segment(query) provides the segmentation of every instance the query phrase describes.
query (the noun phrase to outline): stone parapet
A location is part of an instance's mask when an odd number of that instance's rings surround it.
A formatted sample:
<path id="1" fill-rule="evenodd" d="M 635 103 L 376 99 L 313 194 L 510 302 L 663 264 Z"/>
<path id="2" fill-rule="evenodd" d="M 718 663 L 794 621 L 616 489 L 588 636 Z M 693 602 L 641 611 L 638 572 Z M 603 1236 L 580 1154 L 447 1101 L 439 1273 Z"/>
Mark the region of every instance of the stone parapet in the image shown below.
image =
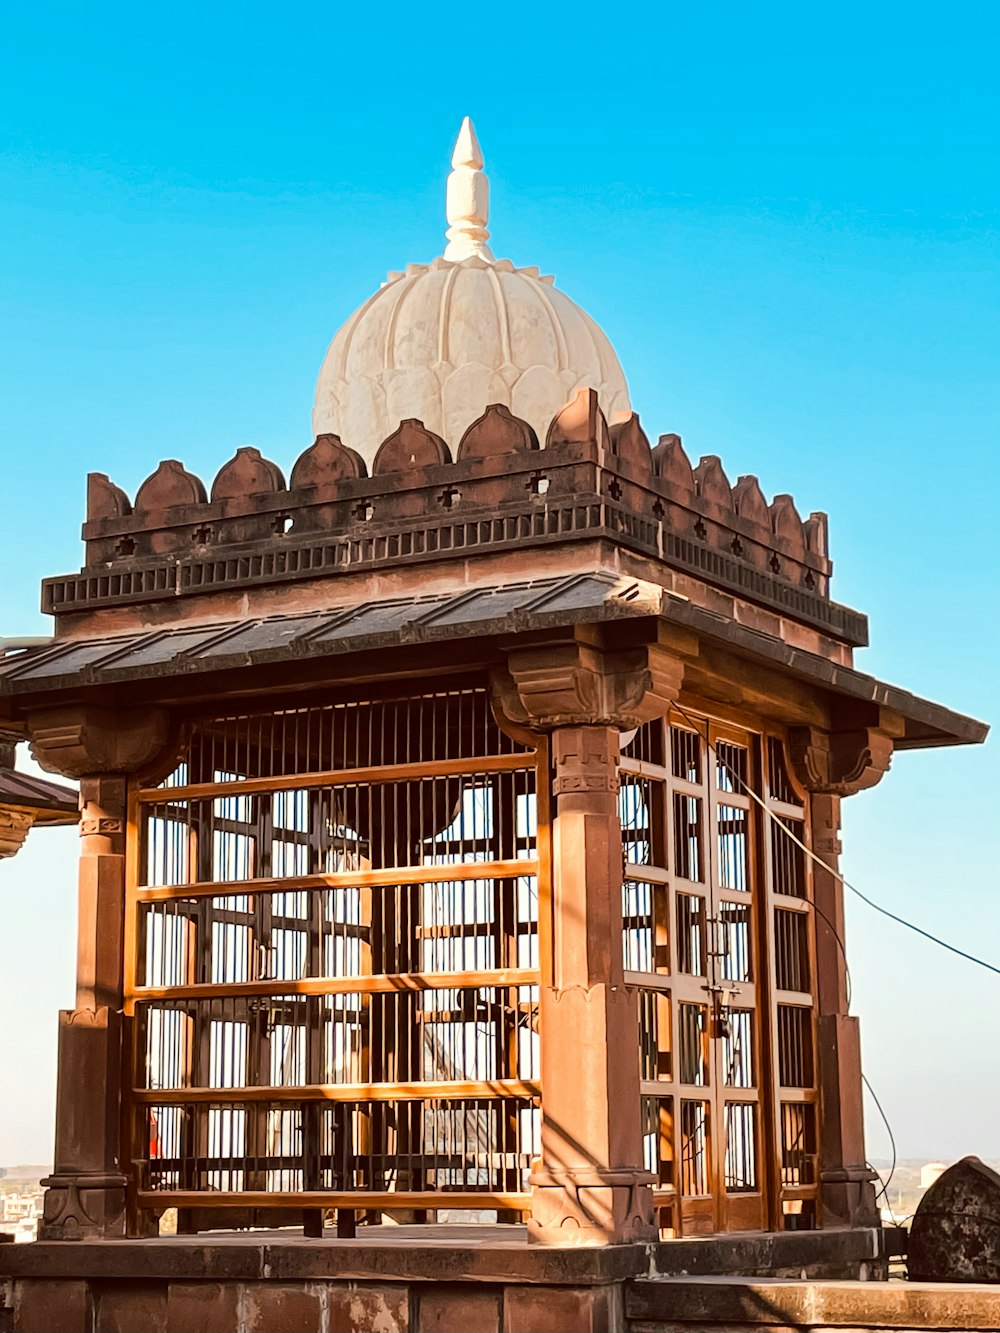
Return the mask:
<path id="1" fill-rule="evenodd" d="M 691 466 L 678 436 L 666 435 L 652 448 L 636 417 L 608 427 L 592 390 L 583 390 L 553 421 L 543 450 L 530 426 L 496 404 L 468 428 L 455 450 L 416 421 L 406 421 L 380 446 L 369 475 L 362 459 L 332 435 L 320 436 L 295 463 L 287 484 L 280 469 L 253 449 L 240 449 L 208 488 L 174 459 L 162 462 L 132 500 L 103 474 L 90 474 L 85 564 L 80 573 L 44 581 L 43 608 L 57 615 L 203 595 L 235 588 L 288 583 L 395 565 L 446 560 L 474 554 L 603 538 L 810 624 L 855 646 L 867 642 L 866 618 L 829 600 L 830 566 L 824 514 L 801 520 L 789 495 L 766 502 L 755 477 L 743 477 L 732 487 L 715 456 Z"/>
<path id="2" fill-rule="evenodd" d="M 0 1258 L 0 1328 L 6 1333 L 246 1333 L 340 1333 L 344 1331 L 391 1333 L 631 1333 L 639 1328 L 628 1312 L 650 1309 L 661 1297 L 648 1278 L 681 1272 L 725 1274 L 766 1270 L 842 1277 L 877 1276 L 881 1250 L 877 1231 L 838 1231 L 725 1237 L 591 1249 L 526 1246 L 522 1228 L 497 1228 L 472 1240 L 466 1228 L 442 1228 L 430 1244 L 425 1229 L 406 1226 L 388 1229 L 388 1235 L 336 1241 L 266 1234 L 6 1246 Z M 782 1288 L 817 1290 L 815 1283 L 783 1284 Z M 874 1297 L 885 1288 L 866 1282 Z M 697 1292 L 707 1284 L 687 1279 Z"/>

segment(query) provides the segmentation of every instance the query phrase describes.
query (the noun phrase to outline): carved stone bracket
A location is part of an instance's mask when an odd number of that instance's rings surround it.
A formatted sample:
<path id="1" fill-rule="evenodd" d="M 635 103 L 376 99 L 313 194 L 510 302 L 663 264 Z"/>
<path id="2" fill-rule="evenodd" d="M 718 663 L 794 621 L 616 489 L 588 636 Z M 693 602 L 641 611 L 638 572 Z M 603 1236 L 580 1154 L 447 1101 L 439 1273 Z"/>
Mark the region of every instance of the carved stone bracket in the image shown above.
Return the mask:
<path id="1" fill-rule="evenodd" d="M 788 754 L 795 778 L 804 788 L 813 793 L 848 796 L 876 785 L 889 768 L 893 749 L 893 738 L 882 730 L 870 727 L 840 732 L 826 733 L 812 727 L 794 727 L 789 732 Z"/>
<path id="2" fill-rule="evenodd" d="M 492 681 L 495 706 L 509 721 L 544 731 L 570 726 L 612 726 L 624 732 L 665 713 L 681 689 L 685 663 L 655 643 L 620 651 L 609 651 L 569 638 L 523 648 L 514 647 L 508 652 L 506 669 L 496 669 Z"/>
<path id="3" fill-rule="evenodd" d="M 0 859 L 13 856 L 20 850 L 33 824 L 34 816 L 32 812 L 0 808 Z"/>
<path id="4" fill-rule="evenodd" d="M 78 705 L 35 711 L 28 718 L 28 732 L 33 756 L 43 769 L 77 779 L 89 776 L 132 773 L 147 769 L 170 752 L 177 739 L 168 711 L 158 708 L 117 710 L 87 705 Z"/>

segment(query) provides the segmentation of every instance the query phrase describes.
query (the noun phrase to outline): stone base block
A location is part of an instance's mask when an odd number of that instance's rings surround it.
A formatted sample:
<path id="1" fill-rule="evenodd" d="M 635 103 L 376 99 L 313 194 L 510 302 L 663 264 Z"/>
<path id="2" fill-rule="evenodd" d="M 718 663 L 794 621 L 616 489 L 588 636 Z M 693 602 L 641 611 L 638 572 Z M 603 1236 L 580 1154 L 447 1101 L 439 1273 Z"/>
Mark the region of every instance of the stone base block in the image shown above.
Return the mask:
<path id="1" fill-rule="evenodd" d="M 39 1230 L 40 1240 L 79 1240 L 121 1236 L 125 1227 L 125 1179 L 119 1176 L 76 1174 L 54 1174 L 40 1182 L 45 1189 L 42 1219 Z"/>
<path id="2" fill-rule="evenodd" d="M 609 1244 L 653 1243 L 658 1237 L 651 1192 L 646 1178 L 637 1179 L 634 1172 L 619 1184 L 611 1173 L 565 1171 L 557 1174 L 539 1171 L 532 1175 L 532 1210 L 528 1222 L 528 1239 L 534 1243 L 557 1246 L 605 1246 Z"/>
<path id="3" fill-rule="evenodd" d="M 616 1333 L 624 1328 L 622 1317 L 622 1288 L 619 1283 L 607 1286 L 587 1287 L 522 1287 L 508 1289 L 505 1295 L 503 1333 Z"/>

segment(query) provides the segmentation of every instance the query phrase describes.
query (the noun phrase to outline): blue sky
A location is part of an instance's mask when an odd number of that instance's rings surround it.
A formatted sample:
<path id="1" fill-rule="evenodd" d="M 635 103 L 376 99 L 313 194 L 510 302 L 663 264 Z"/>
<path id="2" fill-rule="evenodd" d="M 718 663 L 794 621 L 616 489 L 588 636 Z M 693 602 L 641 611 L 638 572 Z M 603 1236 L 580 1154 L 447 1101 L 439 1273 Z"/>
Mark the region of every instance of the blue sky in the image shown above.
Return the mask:
<path id="1" fill-rule="evenodd" d="M 132 493 L 161 457 L 178 457 L 209 480 L 238 445 L 255 444 L 286 468 L 307 443 L 314 376 L 333 331 L 391 270 L 442 252 L 444 174 L 462 114 L 474 116 L 492 181 L 494 252 L 545 269 L 604 326 L 616 347 L 649 434 L 679 431 L 692 455 L 720 453 L 731 477 L 755 471 L 767 493 L 792 491 L 801 509 L 829 511 L 836 597 L 872 615 L 872 647 L 858 656 L 862 668 L 991 721 L 1000 717 L 998 605 L 998 107 L 994 66 L 1000 11 L 992 4 L 849 3 L 836 4 L 467 7 L 58 4 L 8 6 L 0 19 L 0 447 L 5 505 L 0 549 L 0 635 L 46 632 L 37 608 L 40 578 L 77 568 L 86 471 L 105 471 Z M 1000 1154 L 999 1075 L 990 1028 L 1000 983 L 852 905 L 848 937 L 867 1068 L 906 1155 Z M 993 839 L 1000 768 L 993 743 L 979 750 L 900 755 L 881 787 L 847 805 L 846 871 L 885 904 L 1000 962 L 1000 885 Z M 0 867 L 3 952 L 0 1004 L 20 1020 L 0 1028 L 0 1069 L 22 1071 L 13 1097 L 0 1098 L 0 1162 L 49 1156 L 56 1007 L 71 1003 L 75 897 L 72 834 L 33 835 L 23 856 Z M 870 1153 L 884 1156 L 886 1138 L 871 1114 Z"/>

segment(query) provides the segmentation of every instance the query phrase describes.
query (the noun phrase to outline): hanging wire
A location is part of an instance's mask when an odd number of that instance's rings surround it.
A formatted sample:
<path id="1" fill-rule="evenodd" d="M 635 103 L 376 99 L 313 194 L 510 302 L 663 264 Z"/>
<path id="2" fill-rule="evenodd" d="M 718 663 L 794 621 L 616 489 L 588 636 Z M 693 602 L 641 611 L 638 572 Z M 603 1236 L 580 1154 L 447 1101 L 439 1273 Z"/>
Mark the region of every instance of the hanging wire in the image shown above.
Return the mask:
<path id="1" fill-rule="evenodd" d="M 887 1178 L 883 1184 L 880 1177 L 880 1188 L 876 1193 L 876 1198 L 880 1192 L 884 1196 L 887 1209 L 895 1226 L 901 1225 L 897 1221 L 889 1198 L 888 1189 L 893 1177 L 897 1163 L 897 1152 L 895 1140 L 891 1126 L 874 1089 L 866 1075 L 862 1072 L 861 1077 L 870 1094 L 881 1117 L 889 1138 L 892 1154 L 892 1164 Z M 876 1169 L 870 1163 L 866 1163 L 872 1171 Z"/>
<path id="2" fill-rule="evenodd" d="M 824 861 L 797 836 L 783 819 L 769 808 L 764 800 L 734 771 L 725 758 L 719 754 L 714 745 L 708 740 L 706 723 L 706 744 L 719 761 L 728 769 L 731 775 L 744 791 L 787 836 L 796 845 L 813 861 L 840 883 L 876 911 L 945 949 L 1000 976 L 1000 967 L 953 945 L 878 904 L 858 889 Z M 681 706 L 675 703 L 674 707 L 697 729 L 697 723 Z M 824 917 L 831 929 L 836 932 L 828 918 Z"/>

